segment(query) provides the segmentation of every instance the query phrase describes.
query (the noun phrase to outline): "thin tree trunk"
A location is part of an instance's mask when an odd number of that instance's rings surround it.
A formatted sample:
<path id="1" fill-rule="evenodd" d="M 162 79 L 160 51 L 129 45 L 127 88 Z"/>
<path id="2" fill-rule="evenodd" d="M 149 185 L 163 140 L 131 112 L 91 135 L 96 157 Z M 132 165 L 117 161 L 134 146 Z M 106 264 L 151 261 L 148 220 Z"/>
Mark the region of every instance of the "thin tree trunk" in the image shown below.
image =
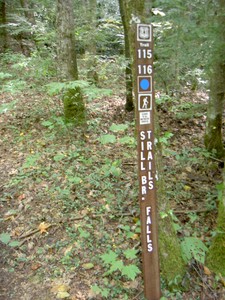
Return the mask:
<path id="1" fill-rule="evenodd" d="M 225 153 L 222 140 L 222 117 L 224 109 L 225 89 L 225 64 L 221 62 L 215 62 L 215 65 L 213 67 L 213 72 L 211 73 L 210 86 L 210 99 L 208 105 L 207 120 L 205 138 L 205 145 L 208 151 L 213 152 L 214 150 L 217 157 L 222 158 Z"/>
<path id="2" fill-rule="evenodd" d="M 0 46 L 1 46 L 0 48 L 2 48 L 3 52 L 8 48 L 8 44 L 7 33 L 6 26 L 7 22 L 6 17 L 6 4 L 5 0 L 0 0 L 0 24 L 3 26 L 0 29 L 1 42 Z"/>
<path id="3" fill-rule="evenodd" d="M 126 101 L 125 108 L 127 111 L 131 111 L 134 109 L 133 96 L 133 82 L 132 75 L 131 56 L 130 48 L 129 33 L 129 19 L 127 15 L 126 14 L 126 10 L 124 6 L 124 2 L 123 0 L 119 0 L 120 13 L 123 25 L 124 31 L 125 54 L 126 64 L 125 74 L 126 86 Z"/>
<path id="4" fill-rule="evenodd" d="M 212 56 L 210 78 L 210 98 L 208 106 L 207 121 L 206 126 L 205 141 L 205 145 L 208 150 L 212 152 L 215 151 L 215 154 L 220 158 L 225 156 L 225 153 L 222 140 L 222 117 L 224 109 L 225 103 L 225 57 L 224 52 L 225 30 L 225 0 L 217 0 L 219 9 L 216 12 L 216 14 L 213 18 L 213 27 L 217 29 L 214 34 L 214 46 L 212 49 Z"/>
<path id="5" fill-rule="evenodd" d="M 75 46 L 75 28 L 74 21 L 73 4 L 72 0 L 57 0 L 57 19 L 58 41 L 58 57 L 59 75 L 62 80 L 66 80 L 73 81 L 78 80 L 78 73 L 76 53 Z M 84 124 L 86 115 L 85 112 L 85 107 L 82 92 L 79 87 L 65 89 L 63 97 L 64 111 L 65 123 L 72 123 L 78 126 Z"/>
<path id="6" fill-rule="evenodd" d="M 99 79 L 96 66 L 97 65 L 96 54 L 96 42 L 97 12 L 97 1 L 95 0 L 89 0 L 88 7 L 88 13 L 87 13 L 89 21 L 91 35 L 90 36 L 87 47 L 88 56 L 87 63 L 87 70 L 88 68 L 87 77 L 89 82 L 95 84 L 97 87 L 99 83 Z"/>
<path id="7" fill-rule="evenodd" d="M 57 51 L 60 76 L 70 80 L 78 80 L 78 74 L 77 61 L 75 47 L 74 17 L 72 0 L 57 0 L 57 19 L 58 41 L 58 51 Z"/>
<path id="8" fill-rule="evenodd" d="M 222 114 L 224 110 L 225 84 L 225 61 L 224 52 L 225 30 L 225 0 L 218 0 L 219 11 L 217 13 L 217 20 L 215 20 L 218 26 L 216 34 L 218 39 L 217 42 L 215 55 L 213 63 L 214 63 L 213 73 L 211 75 L 211 95 L 208 112 L 208 119 L 205 139 L 206 145 L 209 150 L 216 149 L 217 156 L 224 157 L 224 151 L 222 143 L 222 134 L 221 130 L 222 126 Z M 223 185 L 220 190 L 219 197 L 218 215 L 217 220 L 216 234 L 212 241 L 211 247 L 209 249 L 206 259 L 206 263 L 209 269 L 225 277 L 225 170 L 224 168 L 223 177 Z"/>
<path id="9" fill-rule="evenodd" d="M 212 241 L 212 243 L 209 249 L 206 259 L 206 264 L 209 268 L 212 271 L 218 274 L 221 274 L 224 278 L 225 274 L 225 169 L 224 172 L 224 177 L 223 182 L 222 193 L 220 193 L 219 201 L 218 214 L 217 221 L 216 234 Z"/>
<path id="10" fill-rule="evenodd" d="M 30 6 L 29 5 L 27 0 L 20 0 L 21 7 L 23 8 L 24 12 L 24 14 L 26 18 L 31 24 L 35 24 L 35 20 L 34 15 L 32 11 Z"/>

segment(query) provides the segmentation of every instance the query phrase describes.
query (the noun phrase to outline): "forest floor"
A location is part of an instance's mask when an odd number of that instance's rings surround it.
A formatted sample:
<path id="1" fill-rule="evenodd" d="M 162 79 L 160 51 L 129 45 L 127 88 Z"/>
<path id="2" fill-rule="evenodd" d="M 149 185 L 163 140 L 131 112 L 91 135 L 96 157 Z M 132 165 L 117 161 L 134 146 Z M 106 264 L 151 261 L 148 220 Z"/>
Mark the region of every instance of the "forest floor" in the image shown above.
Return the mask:
<path id="1" fill-rule="evenodd" d="M 0 208 L 1 235 L 0 280 L 0 300 L 107 299 L 143 299 L 143 283 L 141 274 L 135 267 L 141 268 L 141 247 L 139 242 L 140 232 L 137 177 L 136 144 L 134 138 L 134 115 L 124 111 L 124 95 L 114 95 L 102 97 L 87 102 L 87 127 L 78 129 L 64 126 L 61 115 L 62 109 L 59 99 L 30 88 L 15 94 L 4 92 L 0 93 Z M 197 236 L 208 248 L 212 237 L 216 222 L 218 188 L 221 181 L 222 162 L 215 160 L 204 150 L 203 137 L 205 128 L 207 95 L 202 92 L 186 92 L 178 101 L 169 99 L 158 106 L 163 148 L 163 163 L 167 198 L 170 204 L 179 238 Z M 224 278 L 214 275 L 208 268 L 192 258 L 187 267 L 186 280 L 190 284 L 171 293 L 162 279 L 162 293 L 166 299 L 185 299 L 190 300 L 225 299 Z M 119 269 L 111 269 L 118 262 L 123 266 Z M 114 258 L 107 262 L 107 254 Z M 131 267 L 126 274 L 124 266 Z"/>

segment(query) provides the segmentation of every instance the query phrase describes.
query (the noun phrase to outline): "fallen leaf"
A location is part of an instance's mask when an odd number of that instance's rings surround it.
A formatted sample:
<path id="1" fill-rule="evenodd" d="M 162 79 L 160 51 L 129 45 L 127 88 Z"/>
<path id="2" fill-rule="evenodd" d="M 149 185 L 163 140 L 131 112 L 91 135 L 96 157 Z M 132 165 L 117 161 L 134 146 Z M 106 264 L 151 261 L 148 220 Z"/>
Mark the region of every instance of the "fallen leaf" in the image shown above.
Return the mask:
<path id="1" fill-rule="evenodd" d="M 136 234 L 134 234 L 130 237 L 134 240 L 139 240 L 140 239 L 139 235 L 135 233 Z"/>
<path id="2" fill-rule="evenodd" d="M 4 216 L 4 220 L 14 220 L 16 215 L 19 213 L 15 210 L 11 210 L 7 212 L 6 212 Z"/>
<path id="3" fill-rule="evenodd" d="M 64 299 L 70 297 L 70 294 L 67 292 L 59 292 L 56 297 L 58 299 Z"/>
<path id="4" fill-rule="evenodd" d="M 65 292 L 69 292 L 67 291 L 71 288 L 67 285 L 65 284 L 58 284 L 54 286 L 53 286 L 51 290 L 51 292 L 56 293 Z"/>
<path id="5" fill-rule="evenodd" d="M 70 245 L 70 246 L 66 248 L 64 252 L 64 256 L 68 255 L 71 251 L 73 249 L 73 245 Z"/>
<path id="6" fill-rule="evenodd" d="M 211 272 L 208 267 L 204 266 L 204 273 L 209 276 L 210 274 L 211 276 Z"/>
<path id="7" fill-rule="evenodd" d="M 105 207 L 106 211 L 110 212 L 111 210 L 109 204 L 106 204 Z"/>
<path id="8" fill-rule="evenodd" d="M 39 229 L 41 234 L 43 233 L 47 233 L 47 229 L 52 225 L 44 222 L 43 222 L 39 224 L 38 229 Z"/>
<path id="9" fill-rule="evenodd" d="M 21 201 L 25 199 L 26 197 L 26 195 L 24 194 L 20 194 L 22 195 L 18 196 L 18 200 Z"/>
<path id="10" fill-rule="evenodd" d="M 38 269 L 42 266 L 40 263 L 34 263 L 33 265 L 32 263 L 31 269 L 34 271 Z"/>
<path id="11" fill-rule="evenodd" d="M 135 280 L 130 282 L 126 282 L 122 285 L 126 288 L 129 289 L 137 289 L 139 285 L 139 281 L 137 280 Z"/>
<path id="12" fill-rule="evenodd" d="M 185 191 L 190 191 L 191 189 L 191 187 L 187 185 L 185 185 L 184 188 Z"/>
<path id="13" fill-rule="evenodd" d="M 224 287 L 225 287 L 225 278 L 223 277 L 221 277 L 220 280 Z"/>
<path id="14" fill-rule="evenodd" d="M 58 287 L 58 292 L 67 292 L 69 290 L 69 286 L 64 284 L 60 285 Z"/>
<path id="15" fill-rule="evenodd" d="M 193 171 L 191 167 L 189 165 L 187 168 L 186 166 L 186 171 L 190 173 Z"/>
<path id="16" fill-rule="evenodd" d="M 83 268 L 87 270 L 90 269 L 94 268 L 94 264 L 92 263 L 86 263 L 82 265 Z"/>

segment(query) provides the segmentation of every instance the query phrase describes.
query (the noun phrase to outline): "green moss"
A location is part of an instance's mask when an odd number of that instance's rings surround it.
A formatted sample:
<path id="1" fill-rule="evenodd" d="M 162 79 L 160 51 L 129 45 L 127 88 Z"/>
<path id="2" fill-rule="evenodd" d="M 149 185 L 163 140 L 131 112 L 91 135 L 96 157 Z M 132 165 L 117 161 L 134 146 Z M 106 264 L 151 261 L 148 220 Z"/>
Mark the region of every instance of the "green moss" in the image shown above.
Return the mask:
<path id="1" fill-rule="evenodd" d="M 225 276 L 225 206 L 223 202 L 224 201 L 221 201 L 219 207 L 218 217 L 217 222 L 217 234 L 214 238 L 212 242 L 212 244 L 209 250 L 206 261 L 206 265 L 208 266 L 210 270 L 214 271 L 215 273 L 219 273 L 223 276 Z"/>
<path id="2" fill-rule="evenodd" d="M 225 155 L 225 153 L 222 141 L 222 132 L 221 128 L 222 120 L 222 116 L 220 113 L 217 117 L 209 119 L 207 123 L 207 128 L 206 133 L 204 139 L 205 145 L 208 151 L 211 152 L 215 151 L 216 156 L 219 158 L 223 158 Z"/>
<path id="3" fill-rule="evenodd" d="M 64 108 L 64 112 L 65 122 L 68 123 L 73 123 L 76 125 L 80 125 L 85 123 L 85 107 L 81 90 L 78 86 L 75 88 L 66 90 L 64 94 L 63 100 Z"/>
<path id="4" fill-rule="evenodd" d="M 160 267 L 163 278 L 173 287 L 179 285 L 186 271 L 186 267 L 181 255 L 180 244 L 172 226 L 172 220 L 168 217 L 161 220 L 160 226 L 159 241 L 160 263 Z"/>

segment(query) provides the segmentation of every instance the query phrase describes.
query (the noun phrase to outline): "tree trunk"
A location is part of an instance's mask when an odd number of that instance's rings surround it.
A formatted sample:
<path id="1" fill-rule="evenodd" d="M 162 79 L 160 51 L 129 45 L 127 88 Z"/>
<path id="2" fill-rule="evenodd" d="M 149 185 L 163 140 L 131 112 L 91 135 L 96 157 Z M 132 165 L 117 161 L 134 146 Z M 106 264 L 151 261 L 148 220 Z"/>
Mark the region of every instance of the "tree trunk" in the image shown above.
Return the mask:
<path id="1" fill-rule="evenodd" d="M 35 24 L 35 20 L 34 15 L 32 11 L 30 6 L 29 5 L 27 0 L 20 0 L 21 7 L 23 8 L 24 12 L 24 14 L 26 18 L 31 24 Z"/>
<path id="2" fill-rule="evenodd" d="M 214 34 L 214 44 L 212 50 L 212 57 L 210 77 L 210 98 L 208 106 L 207 121 L 206 126 L 205 141 L 205 145 L 208 151 L 215 152 L 216 156 L 220 158 L 224 157 L 225 153 L 222 140 L 222 117 L 224 109 L 225 99 L 225 60 L 224 51 L 225 29 L 225 0 L 217 0 L 219 9 L 213 19 L 213 25 L 216 29 L 216 32 Z"/>
<path id="3" fill-rule="evenodd" d="M 123 0 L 119 0 L 120 13 L 124 30 L 124 35 L 125 51 L 126 67 L 125 71 L 126 89 L 126 101 L 125 108 L 127 111 L 131 111 L 134 109 L 133 96 L 133 82 L 132 75 L 131 56 L 130 48 L 129 33 L 129 19 L 127 13 L 126 15 L 126 11 Z"/>
<path id="4" fill-rule="evenodd" d="M 212 271 L 218 274 L 221 274 L 224 278 L 225 274 L 225 169 L 224 171 L 224 175 L 222 191 L 220 198 L 219 196 L 219 201 L 218 214 L 217 221 L 216 236 L 213 238 L 212 243 L 206 258 L 206 264 L 209 268 Z"/>
<path id="5" fill-rule="evenodd" d="M 78 74 L 77 61 L 75 47 L 75 28 L 74 23 L 73 4 L 72 0 L 57 0 L 57 19 L 58 41 L 58 62 L 60 78 L 63 80 L 67 80 L 71 81 L 78 80 Z M 65 123 L 72 123 L 76 125 L 80 125 L 85 123 L 85 106 L 81 90 L 78 86 L 77 88 L 70 89 L 72 88 L 66 89 L 63 98 L 64 109 Z"/>
<path id="6" fill-rule="evenodd" d="M 211 75 L 211 96 L 209 104 L 207 126 L 205 139 L 206 145 L 209 150 L 215 150 L 218 157 L 224 157 L 224 149 L 222 143 L 222 115 L 224 108 L 225 86 L 225 62 L 224 51 L 225 29 L 225 0 L 218 0 L 218 5 L 219 9 L 217 12 L 217 29 L 216 36 L 218 37 L 217 42 L 215 45 L 214 59 L 213 63 L 214 65 L 213 72 Z M 222 193 L 219 193 L 219 202 L 217 222 L 216 235 L 213 239 L 212 243 L 206 258 L 206 264 L 211 270 L 225 277 L 225 170 L 224 168 L 223 179 Z"/>
<path id="7" fill-rule="evenodd" d="M 18 38 L 20 42 L 20 46 L 22 51 L 24 55 L 30 55 L 31 51 L 31 48 L 34 43 L 33 42 L 33 37 L 31 33 L 31 28 L 30 28 L 30 32 L 26 31 L 27 32 L 21 32 L 18 36 Z M 32 4 L 28 3 L 28 1 L 26 0 L 20 0 L 20 3 L 24 13 L 25 17 L 29 23 L 30 27 L 33 27 L 31 26 L 35 24 L 35 19 L 34 15 L 32 11 Z"/>
<path id="8" fill-rule="evenodd" d="M 6 19 L 6 4 L 5 0 L 0 0 L 0 25 L 2 25 L 2 27 L 0 29 L 0 42 L 1 40 L 0 46 L 0 50 L 4 52 L 8 48 L 7 33 L 6 27 L 5 27 L 7 22 Z"/>
<path id="9" fill-rule="evenodd" d="M 97 1 L 95 0 L 89 0 L 88 7 L 88 16 L 91 35 L 90 33 L 90 38 L 87 45 L 87 56 L 88 54 L 87 63 L 87 69 L 88 67 L 87 77 L 89 82 L 97 86 L 98 86 L 99 82 L 99 79 L 98 74 L 96 68 L 97 63 L 96 56 L 96 45 L 97 15 Z"/>
<path id="10" fill-rule="evenodd" d="M 58 47 L 57 52 L 60 77 L 69 80 L 78 80 L 78 74 L 76 54 L 75 47 L 74 16 L 73 9 L 72 0 L 57 0 L 57 20 L 58 42 Z"/>
<path id="11" fill-rule="evenodd" d="M 213 72 L 211 73 L 210 86 L 210 99 L 208 105 L 207 119 L 206 128 L 205 138 L 204 139 L 207 150 L 211 152 L 215 152 L 215 155 L 219 158 L 223 158 L 225 153 L 222 140 L 222 117 L 224 109 L 225 89 L 225 64 L 221 62 L 215 62 L 215 65 L 213 67 Z"/>

